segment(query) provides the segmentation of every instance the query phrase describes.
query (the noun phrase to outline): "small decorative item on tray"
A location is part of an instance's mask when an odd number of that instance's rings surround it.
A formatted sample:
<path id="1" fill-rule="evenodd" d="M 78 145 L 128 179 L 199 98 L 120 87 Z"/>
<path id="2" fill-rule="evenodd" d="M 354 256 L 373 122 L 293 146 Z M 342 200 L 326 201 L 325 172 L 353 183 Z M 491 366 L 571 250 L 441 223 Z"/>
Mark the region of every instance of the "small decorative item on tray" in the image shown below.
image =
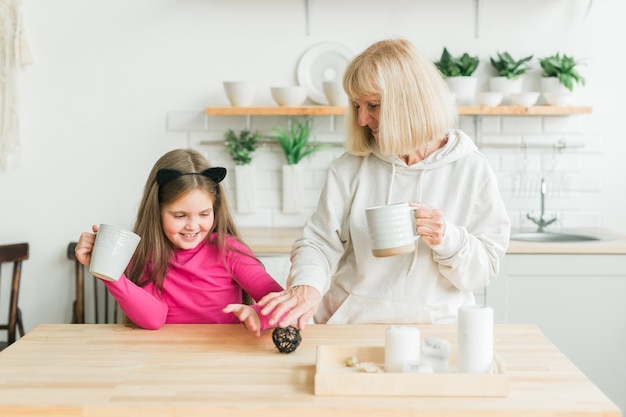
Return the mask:
<path id="1" fill-rule="evenodd" d="M 338 396 L 374 396 L 378 395 L 391 396 L 474 397 L 508 397 L 509 387 L 509 378 L 497 356 L 494 357 L 493 372 L 489 374 L 456 373 L 456 352 L 453 348 L 450 353 L 449 371 L 429 373 L 420 372 L 421 364 L 427 364 L 425 360 L 402 372 L 384 372 L 385 354 L 385 347 L 322 345 L 317 347 L 317 356 L 315 378 L 315 395 Z M 448 347 L 444 343 L 443 350 Z"/>

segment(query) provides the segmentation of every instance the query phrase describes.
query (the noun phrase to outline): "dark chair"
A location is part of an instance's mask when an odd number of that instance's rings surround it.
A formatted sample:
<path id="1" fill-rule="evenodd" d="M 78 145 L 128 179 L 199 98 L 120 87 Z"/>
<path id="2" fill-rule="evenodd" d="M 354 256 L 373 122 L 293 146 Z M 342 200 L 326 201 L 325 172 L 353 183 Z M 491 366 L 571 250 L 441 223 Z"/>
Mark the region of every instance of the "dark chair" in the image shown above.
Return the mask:
<path id="1" fill-rule="evenodd" d="M 8 324 L 0 324 L 0 330 L 6 330 L 8 334 L 6 342 L 0 341 L 0 350 L 2 350 L 16 341 L 16 329 L 19 330 L 20 337 L 23 337 L 25 333 L 24 330 L 21 311 L 18 307 L 19 294 L 22 265 L 22 261 L 29 259 L 29 243 L 20 243 L 18 244 L 12 244 L 0 245 L 0 276 L 2 264 L 7 263 L 13 263 L 11 291 L 9 303 Z"/>
<path id="2" fill-rule="evenodd" d="M 94 323 L 118 323 L 118 304 L 100 280 L 92 276 L 93 280 L 93 291 Z M 74 261 L 76 292 L 75 300 L 73 304 L 73 308 L 72 323 L 79 324 L 86 323 L 85 318 L 85 287 L 87 283 L 85 281 L 85 267 L 76 259 L 75 250 L 77 242 L 70 242 L 67 248 L 67 259 Z M 99 288 L 103 290 L 102 296 L 99 296 Z M 100 301 L 103 301 L 103 309 L 100 308 Z M 112 311 L 108 308 L 112 304 Z M 100 313 L 103 313 L 100 321 Z"/>

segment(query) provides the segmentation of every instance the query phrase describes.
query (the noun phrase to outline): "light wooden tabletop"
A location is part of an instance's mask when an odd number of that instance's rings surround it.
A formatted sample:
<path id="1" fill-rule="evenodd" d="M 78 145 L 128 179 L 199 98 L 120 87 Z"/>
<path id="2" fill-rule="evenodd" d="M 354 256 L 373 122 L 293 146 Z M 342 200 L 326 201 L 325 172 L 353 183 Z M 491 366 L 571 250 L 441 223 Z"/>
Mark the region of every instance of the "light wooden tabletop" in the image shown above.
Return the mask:
<path id="1" fill-rule="evenodd" d="M 157 331 L 133 329 L 119 325 L 42 324 L 0 354 L 0 416 L 186 416 L 251 416 L 258 417 L 295 416 L 445 416 L 481 417 L 498 416 L 590 416 L 619 417 L 620 410 L 533 325 L 496 325 L 495 350 L 504 364 L 510 379 L 509 396 L 492 398 L 452 397 L 320 396 L 313 393 L 317 345 L 342 345 L 383 346 L 386 325 L 311 325 L 304 331 L 302 345 L 292 354 L 279 354 L 271 339 L 271 330 L 257 339 L 240 325 L 168 325 Z M 423 337 L 440 337 L 456 343 L 456 327 L 451 325 L 419 325 Z"/>

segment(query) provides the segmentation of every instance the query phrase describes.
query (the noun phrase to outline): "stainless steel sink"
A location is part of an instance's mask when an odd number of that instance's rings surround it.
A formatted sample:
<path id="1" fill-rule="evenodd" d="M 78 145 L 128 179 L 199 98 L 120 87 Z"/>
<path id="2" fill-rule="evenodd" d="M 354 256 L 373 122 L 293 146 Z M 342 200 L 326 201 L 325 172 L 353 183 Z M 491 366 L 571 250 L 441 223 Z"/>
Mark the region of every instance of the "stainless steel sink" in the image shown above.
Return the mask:
<path id="1" fill-rule="evenodd" d="M 549 232 L 530 231 L 526 232 L 513 232 L 510 237 L 510 239 L 516 241 L 539 242 L 588 242 L 606 240 L 602 237 L 597 235 L 573 233 Z"/>

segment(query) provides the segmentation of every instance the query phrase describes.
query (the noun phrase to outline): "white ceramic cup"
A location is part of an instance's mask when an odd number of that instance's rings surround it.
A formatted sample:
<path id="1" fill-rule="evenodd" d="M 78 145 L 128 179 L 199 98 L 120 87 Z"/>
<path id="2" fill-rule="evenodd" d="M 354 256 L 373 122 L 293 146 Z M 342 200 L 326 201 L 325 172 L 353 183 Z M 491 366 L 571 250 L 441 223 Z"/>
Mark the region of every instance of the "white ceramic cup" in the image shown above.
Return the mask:
<path id="1" fill-rule="evenodd" d="M 407 202 L 375 207 L 366 209 L 366 215 L 372 247 L 372 254 L 377 257 L 386 257 L 409 253 L 415 251 L 415 242 L 419 236 L 416 232 L 414 217 L 414 211 L 418 208 L 409 206 Z"/>
<path id="2" fill-rule="evenodd" d="M 89 270 L 91 274 L 102 279 L 112 281 L 118 281 L 121 276 L 128 265 L 137 247 L 140 240 L 140 236 L 126 229 L 116 226 L 105 224 L 101 224 L 98 230 L 92 254 L 90 266 Z"/>
<path id="3" fill-rule="evenodd" d="M 228 99 L 232 106 L 246 107 L 251 105 L 255 98 L 257 87 L 255 83 L 246 81 L 224 81 L 223 86 Z"/>

